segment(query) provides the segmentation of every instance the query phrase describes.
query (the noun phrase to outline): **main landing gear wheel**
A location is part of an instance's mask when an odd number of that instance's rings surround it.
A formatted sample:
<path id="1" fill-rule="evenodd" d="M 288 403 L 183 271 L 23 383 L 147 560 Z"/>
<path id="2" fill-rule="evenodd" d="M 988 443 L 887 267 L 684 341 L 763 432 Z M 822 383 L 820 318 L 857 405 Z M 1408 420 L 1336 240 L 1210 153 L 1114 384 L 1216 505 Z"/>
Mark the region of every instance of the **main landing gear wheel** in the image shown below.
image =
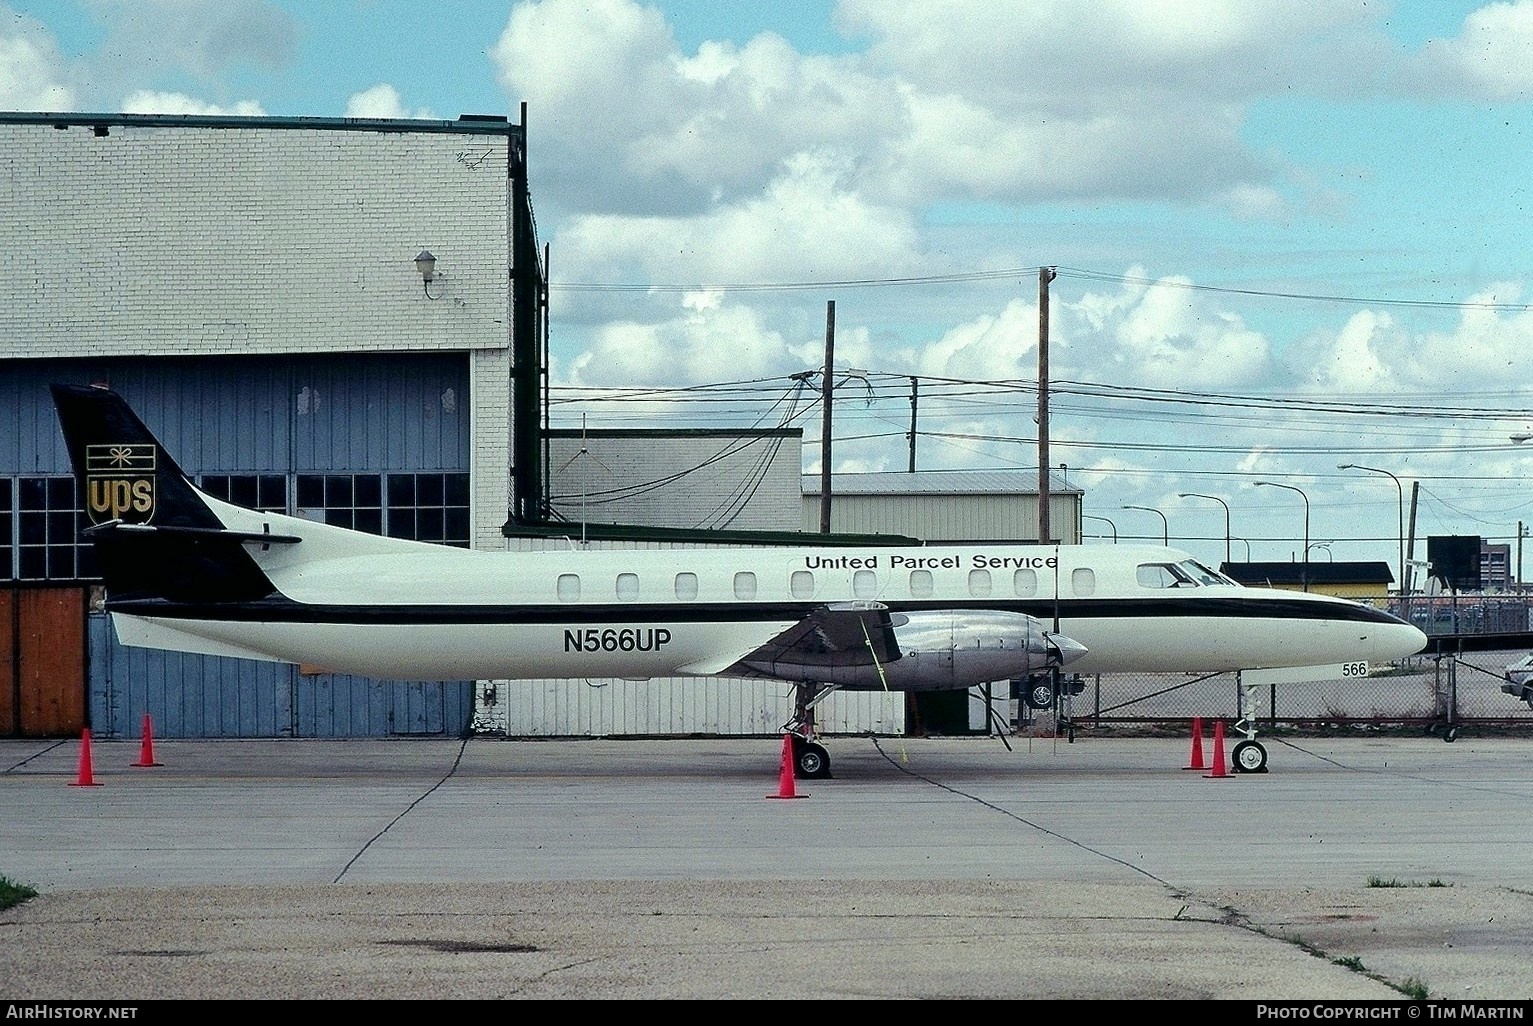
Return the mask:
<path id="1" fill-rule="evenodd" d="M 1267 753 L 1263 745 L 1258 742 L 1250 740 L 1244 740 L 1235 745 L 1231 753 L 1232 765 L 1236 772 L 1247 773 L 1258 773 L 1266 771 Z"/>
<path id="2" fill-rule="evenodd" d="M 1458 733 L 1458 726 L 1454 724 L 1446 727 L 1443 734 L 1443 740 L 1450 743 L 1456 740 Z"/>
<path id="3" fill-rule="evenodd" d="M 801 779 L 826 779 L 830 777 L 830 760 L 827 749 L 816 742 L 794 735 L 793 740 L 793 750 L 796 776 Z"/>

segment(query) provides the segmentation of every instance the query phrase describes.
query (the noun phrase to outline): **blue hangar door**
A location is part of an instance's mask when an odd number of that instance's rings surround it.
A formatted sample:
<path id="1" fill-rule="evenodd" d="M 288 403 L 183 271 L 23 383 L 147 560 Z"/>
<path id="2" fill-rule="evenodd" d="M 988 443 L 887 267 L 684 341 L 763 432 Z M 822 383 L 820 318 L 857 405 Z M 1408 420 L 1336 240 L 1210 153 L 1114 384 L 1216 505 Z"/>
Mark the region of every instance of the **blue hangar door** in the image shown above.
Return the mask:
<path id="1" fill-rule="evenodd" d="M 49 397 L 49 383 L 108 383 L 124 395 L 203 490 L 229 501 L 385 535 L 467 547 L 470 543 L 468 360 L 462 353 L 52 361 L 0 361 L 0 411 L 16 410 L 18 438 L 28 439 L 26 454 L 0 451 L 0 483 L 10 479 L 10 509 L 0 509 L 0 526 L 11 517 L 13 546 L 1 549 L 0 584 L 98 584 L 92 551 L 77 538 L 83 519 Z M 138 737 L 147 714 L 157 738 L 349 738 L 405 736 L 466 736 L 474 711 L 474 681 L 396 682 L 312 671 L 302 666 L 132 648 L 118 644 L 95 587 L 85 638 L 85 704 L 95 737 Z M 35 498 L 48 509 L 21 509 Z"/>

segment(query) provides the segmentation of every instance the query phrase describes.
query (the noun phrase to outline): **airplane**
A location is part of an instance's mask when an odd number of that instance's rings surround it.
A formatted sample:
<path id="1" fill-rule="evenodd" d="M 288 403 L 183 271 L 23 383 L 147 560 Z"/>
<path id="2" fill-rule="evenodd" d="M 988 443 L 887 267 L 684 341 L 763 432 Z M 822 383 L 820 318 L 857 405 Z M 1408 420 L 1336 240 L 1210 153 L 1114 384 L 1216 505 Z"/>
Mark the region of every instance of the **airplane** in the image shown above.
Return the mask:
<path id="1" fill-rule="evenodd" d="M 802 544 L 653 550 L 484 551 L 385 537 L 230 504 L 200 491 L 121 396 L 106 386 L 57 384 L 51 389 L 105 584 L 105 606 L 124 645 L 300 664 L 329 671 L 400 680 L 700 677 L 746 677 L 778 680 L 795 688 L 795 716 L 785 725 L 797 777 L 829 777 L 830 756 L 814 730 L 814 706 L 834 690 L 935 691 L 1004 681 L 1033 708 L 1048 708 L 1070 691 L 1060 672 L 1173 671 L 1195 673 L 1338 665 L 1353 675 L 1421 651 L 1427 636 L 1410 623 L 1365 604 L 1317 594 L 1242 586 L 1176 548 L 1134 545 L 990 544 L 839 547 L 806 534 Z M 1238 772 L 1263 772 L 1267 755 L 1251 728 L 1231 756 Z"/>

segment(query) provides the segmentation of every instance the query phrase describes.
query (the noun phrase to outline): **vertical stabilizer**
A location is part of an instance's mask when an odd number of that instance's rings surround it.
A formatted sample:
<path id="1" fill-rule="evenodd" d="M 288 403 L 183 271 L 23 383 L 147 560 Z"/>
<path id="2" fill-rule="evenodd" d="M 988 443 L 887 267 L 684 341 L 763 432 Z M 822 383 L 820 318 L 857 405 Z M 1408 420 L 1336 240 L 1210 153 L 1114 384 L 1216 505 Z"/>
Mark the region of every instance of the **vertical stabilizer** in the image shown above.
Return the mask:
<path id="1" fill-rule="evenodd" d="M 117 392 L 98 386 L 52 385 L 52 393 L 88 524 L 86 533 L 97 554 L 110 599 L 166 599 L 172 601 L 237 601 L 265 597 L 275 589 L 244 547 L 239 535 L 226 528 L 171 456 Z"/>

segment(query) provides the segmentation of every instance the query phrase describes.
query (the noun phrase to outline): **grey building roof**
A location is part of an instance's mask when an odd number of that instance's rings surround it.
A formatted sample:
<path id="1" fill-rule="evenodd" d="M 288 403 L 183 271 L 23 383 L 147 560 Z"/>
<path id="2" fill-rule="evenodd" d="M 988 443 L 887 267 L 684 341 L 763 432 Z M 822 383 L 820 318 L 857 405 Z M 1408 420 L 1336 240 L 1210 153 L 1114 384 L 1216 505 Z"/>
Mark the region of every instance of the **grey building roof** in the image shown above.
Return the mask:
<path id="1" fill-rule="evenodd" d="M 1288 561 L 1267 562 L 1223 563 L 1220 570 L 1242 584 L 1254 585 L 1303 583 L 1306 579 L 1310 584 L 1333 585 L 1370 585 L 1394 583 L 1395 577 L 1387 562 L 1379 561 L 1330 561 L 1303 563 Z"/>
<path id="2" fill-rule="evenodd" d="M 831 482 L 832 494 L 855 495 L 922 494 L 933 495 L 1037 495 L 1038 475 L 1034 470 L 945 470 L 908 472 L 834 473 Z M 1060 474 L 1050 473 L 1050 494 L 1082 494 L 1082 489 L 1069 484 Z M 820 495 L 822 483 L 820 474 L 805 474 L 803 478 L 803 494 Z"/>

